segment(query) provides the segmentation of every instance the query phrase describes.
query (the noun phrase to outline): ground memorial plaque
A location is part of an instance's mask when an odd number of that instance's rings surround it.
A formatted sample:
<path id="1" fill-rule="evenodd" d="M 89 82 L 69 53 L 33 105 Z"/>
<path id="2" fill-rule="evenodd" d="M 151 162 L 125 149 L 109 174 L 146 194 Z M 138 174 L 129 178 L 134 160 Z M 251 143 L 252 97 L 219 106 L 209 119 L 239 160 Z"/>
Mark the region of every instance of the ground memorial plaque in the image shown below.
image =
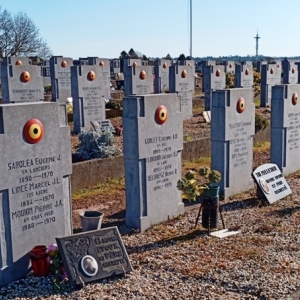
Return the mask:
<path id="1" fill-rule="evenodd" d="M 277 164 L 282 173 L 286 175 L 300 170 L 300 158 L 299 154 L 300 146 L 300 105 L 299 101 L 300 89 L 300 85 L 279 85 L 272 88 L 272 102 L 271 125 L 271 162 Z"/>
<path id="2" fill-rule="evenodd" d="M 71 97 L 71 66 L 73 66 L 73 59 L 71 58 L 59 56 L 54 56 L 50 58 L 50 73 L 51 77 L 52 97 L 52 101 L 62 103 L 66 103 L 67 98 Z"/>
<path id="3" fill-rule="evenodd" d="M 127 67 L 127 71 L 128 72 L 124 73 L 125 77 L 124 86 L 125 90 L 124 91 L 126 96 L 133 95 L 141 95 L 152 94 L 153 92 L 153 82 L 152 67 L 150 66 L 129 66 Z"/>
<path id="4" fill-rule="evenodd" d="M 238 63 L 235 67 L 235 87 L 238 88 L 251 88 L 253 85 L 253 66 L 251 61 L 246 61 L 239 64 Z"/>
<path id="5" fill-rule="evenodd" d="M 170 93 L 178 93 L 181 97 L 181 111 L 184 120 L 189 119 L 193 116 L 192 109 L 192 100 L 194 88 L 194 79 L 192 75 L 192 66 L 184 65 L 174 65 L 169 67 L 169 89 Z"/>
<path id="6" fill-rule="evenodd" d="M 171 60 L 162 59 L 158 59 L 154 61 L 155 83 L 155 93 L 164 93 L 169 92 L 169 69 L 171 62 Z"/>
<path id="7" fill-rule="evenodd" d="M 60 252 L 62 255 L 62 259 L 68 275 L 68 279 L 71 285 L 76 285 L 86 283 L 105 278 L 126 273 L 132 271 L 132 267 L 129 260 L 127 253 L 121 238 L 117 226 L 108 228 L 72 235 L 56 239 Z"/>
<path id="8" fill-rule="evenodd" d="M 253 171 L 253 176 L 258 186 L 258 197 L 264 196 L 267 200 L 271 204 L 284 197 L 292 193 L 290 188 L 288 184 L 282 174 L 277 165 L 269 163 L 270 164 L 265 164 L 260 166 Z"/>
<path id="9" fill-rule="evenodd" d="M 297 84 L 298 82 L 298 66 L 295 62 L 285 59 L 282 61 L 283 77 L 283 84 Z"/>
<path id="10" fill-rule="evenodd" d="M 281 64 L 277 63 L 279 64 L 263 64 L 261 67 L 261 101 L 260 106 L 263 107 L 271 106 L 272 91 L 272 87 L 275 85 L 281 84 Z"/>
<path id="11" fill-rule="evenodd" d="M 53 243 L 56 237 L 63 236 L 71 233 L 71 221 L 70 176 L 72 172 L 70 134 L 70 130 L 67 125 L 66 106 L 48 102 L 42 102 L 34 104 L 27 103 L 23 104 L 6 104 L 0 105 L 0 148 L 1 152 L 0 165 L 0 198 L 1 202 L 0 215 L 0 225 L 1 229 L 0 240 L 0 264 L 1 268 L 0 275 L 0 286 L 5 285 L 12 281 L 27 275 L 29 271 L 29 252 L 35 245 L 47 245 Z"/>
<path id="12" fill-rule="evenodd" d="M 178 95 L 174 94 L 160 94 L 158 95 L 147 95 L 139 97 L 126 97 L 123 101 L 123 124 L 124 146 L 125 175 L 126 187 L 126 225 L 143 231 L 153 225 L 183 213 L 184 207 L 181 198 L 181 192 L 176 188 L 177 180 L 181 178 L 181 155 L 183 147 L 183 124 L 182 115 L 180 111 L 180 99 Z"/>
<path id="13" fill-rule="evenodd" d="M 212 163 L 212 169 L 220 171 L 222 175 L 222 179 L 220 183 L 220 194 L 227 198 L 231 195 L 248 190 L 253 184 L 253 180 L 251 176 L 253 163 L 253 138 L 255 131 L 255 109 L 253 101 L 253 89 L 238 88 L 213 92 L 213 103 L 211 113 L 212 117 L 211 126 L 211 144 L 212 151 L 211 155 Z"/>
<path id="14" fill-rule="evenodd" d="M 207 65 L 209 66 L 205 66 L 203 75 L 202 79 L 203 81 L 203 77 L 205 78 L 204 82 L 205 86 L 204 85 L 205 95 L 205 111 L 211 111 L 212 95 L 213 90 L 225 89 L 226 79 L 226 75 L 224 70 L 224 66 L 218 65 Z"/>
<path id="15" fill-rule="evenodd" d="M 105 119 L 105 98 L 103 86 L 101 78 L 101 71 L 98 66 L 94 65 L 77 65 L 71 67 L 71 83 L 72 87 L 73 107 L 74 132 L 77 133 L 83 130 L 91 130 L 91 122 L 94 121 L 100 122 Z"/>
<path id="16" fill-rule="evenodd" d="M 41 75 L 41 70 L 40 66 L 32 65 L 23 63 L 17 64 L 5 64 L 3 61 L 1 65 L 2 87 L 2 103 L 13 103 L 36 102 L 44 100 L 44 96 L 43 79 Z"/>

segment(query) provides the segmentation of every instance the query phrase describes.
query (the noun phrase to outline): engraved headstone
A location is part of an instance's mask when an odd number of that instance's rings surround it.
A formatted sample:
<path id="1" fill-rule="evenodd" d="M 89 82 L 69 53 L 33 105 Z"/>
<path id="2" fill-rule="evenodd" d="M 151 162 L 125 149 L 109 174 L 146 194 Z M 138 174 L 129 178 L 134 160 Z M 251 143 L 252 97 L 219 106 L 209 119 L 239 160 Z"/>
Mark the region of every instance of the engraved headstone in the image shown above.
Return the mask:
<path id="1" fill-rule="evenodd" d="M 300 89 L 300 85 L 280 85 L 273 87 L 272 92 L 271 130 L 271 162 L 277 164 L 282 173 L 286 175 L 300 170 L 300 159 L 299 155 L 300 143 L 300 105 L 299 101 Z"/>
<path id="2" fill-rule="evenodd" d="M 70 176 L 72 172 L 70 136 L 70 131 L 67 125 L 66 107 L 57 103 L 44 102 L 33 104 L 29 103 L 21 104 L 0 104 L 0 149 L 1 153 L 0 164 L 0 198 L 1 202 L 0 215 L 0 225 L 1 229 L 0 240 L 1 244 L 0 251 L 0 286 L 5 285 L 28 274 L 30 265 L 28 252 L 36 245 L 47 245 L 53 243 L 55 237 L 63 236 L 71 233 L 72 226 L 71 221 Z"/>
<path id="3" fill-rule="evenodd" d="M 202 78 L 202 82 L 205 82 L 204 83 L 205 101 L 205 111 L 207 111 L 211 110 L 212 94 L 213 90 L 225 89 L 226 79 L 226 75 L 224 70 L 224 66 L 220 65 L 208 65 L 204 67 L 204 72 Z M 204 77 L 204 81 L 203 80 L 203 76 Z"/>
<path id="4" fill-rule="evenodd" d="M 170 60 L 162 59 L 158 59 L 154 61 L 155 83 L 155 93 L 164 93 L 169 92 L 169 69 L 171 61 Z"/>
<path id="5" fill-rule="evenodd" d="M 190 66 L 192 67 L 192 71 L 191 75 L 194 76 L 195 72 L 196 65 L 194 60 L 192 59 L 188 59 L 186 60 L 178 60 L 177 63 L 179 65 Z"/>
<path id="6" fill-rule="evenodd" d="M 132 271 L 132 267 L 128 256 L 117 227 L 107 228 L 68 236 L 56 239 L 68 277 L 70 284 L 74 286 L 83 284 L 82 282 L 86 283 L 105 278 L 126 273 Z"/>
<path id="7" fill-rule="evenodd" d="M 192 108 L 192 100 L 194 88 L 194 80 L 192 74 L 192 66 L 178 65 L 174 65 L 169 67 L 169 87 L 170 93 L 178 93 L 181 97 L 181 110 L 184 120 L 193 117 Z"/>
<path id="8" fill-rule="evenodd" d="M 144 66 L 148 66 L 148 60 L 141 60 L 141 65 Z"/>
<path id="9" fill-rule="evenodd" d="M 125 76 L 128 71 L 130 75 L 132 70 L 128 69 L 128 67 L 133 66 L 142 66 L 141 59 L 137 58 L 127 58 L 129 59 L 124 59 L 121 61 L 122 65 L 121 72 L 123 72 Z"/>
<path id="10" fill-rule="evenodd" d="M 107 101 L 111 98 L 110 81 L 110 70 L 109 59 L 94 57 L 88 57 L 88 64 L 97 66 L 100 71 L 99 70 L 99 75 L 101 79 L 102 94 L 103 93 L 104 93 L 104 97 Z"/>
<path id="11" fill-rule="evenodd" d="M 31 59 L 27 57 L 14 57 L 8 56 L 3 58 L 3 64 L 8 65 L 31 65 L 32 63 Z"/>
<path id="12" fill-rule="evenodd" d="M 258 61 L 256 64 L 256 66 L 257 72 L 261 73 L 262 69 L 262 65 L 266 65 L 269 63 L 266 61 Z"/>
<path id="13" fill-rule="evenodd" d="M 202 61 L 201 60 L 200 65 L 202 76 L 202 92 L 205 92 L 205 70 L 206 66 L 215 65 L 216 65 L 216 62 L 211 60 L 207 61 Z"/>
<path id="14" fill-rule="evenodd" d="M 219 184 L 220 188 L 220 194 L 226 198 L 232 195 L 249 189 L 253 184 L 253 180 L 251 176 L 252 172 L 253 154 L 253 138 L 255 131 L 255 109 L 253 101 L 253 89 L 238 88 L 213 92 L 213 99 L 211 113 L 211 144 L 212 152 L 211 156 L 212 162 L 212 169 L 220 171 L 222 175 L 222 179 Z"/>
<path id="15" fill-rule="evenodd" d="M 123 101 L 123 124 L 124 146 L 125 173 L 126 185 L 126 225 L 143 231 L 155 224 L 176 216 L 183 213 L 184 207 L 181 198 L 181 193 L 176 187 L 177 181 L 181 176 L 181 155 L 183 147 L 183 126 L 182 115 L 180 111 L 180 100 L 178 95 L 174 94 L 158 94 L 136 97 L 125 97 Z"/>
<path id="16" fill-rule="evenodd" d="M 12 58 L 5 58 L 1 64 L 2 90 L 2 103 L 16 103 L 33 102 L 44 101 L 44 95 L 43 80 L 41 74 L 41 70 L 40 66 L 27 64 L 18 60 L 13 64 L 5 64 L 6 60 L 11 62 Z M 24 59 L 24 62 L 28 60 Z"/>
<path id="17" fill-rule="evenodd" d="M 114 59 L 113 61 L 112 59 L 110 66 L 110 70 L 111 74 L 121 73 L 119 72 L 121 72 L 120 63 L 120 59 Z"/>
<path id="18" fill-rule="evenodd" d="M 127 67 L 127 71 L 128 72 L 124 73 L 125 77 L 124 85 L 125 91 L 125 96 L 134 95 L 141 95 L 152 94 L 153 92 L 153 82 L 152 67 L 150 66 L 129 66 Z"/>
<path id="19" fill-rule="evenodd" d="M 42 69 L 43 85 L 44 87 L 48 85 L 51 85 L 50 68 L 50 62 L 49 60 L 45 60 L 44 62 L 43 60 L 43 63 L 41 67 Z"/>
<path id="20" fill-rule="evenodd" d="M 235 88 L 251 88 L 253 85 L 253 66 L 251 61 L 246 61 L 239 64 L 238 63 L 235 67 Z"/>
<path id="21" fill-rule="evenodd" d="M 283 77 L 283 84 L 297 84 L 298 82 L 298 65 L 294 64 L 296 63 L 292 61 L 287 60 L 289 59 L 285 59 L 282 61 Z"/>
<path id="22" fill-rule="evenodd" d="M 91 121 L 95 121 L 99 122 L 105 119 L 105 91 L 103 87 L 103 83 L 101 77 L 101 71 L 99 67 L 95 65 L 77 65 L 71 67 L 71 80 L 73 103 L 73 112 L 74 132 L 78 133 L 82 130 L 91 130 Z"/>
<path id="23" fill-rule="evenodd" d="M 225 67 L 225 73 L 228 74 L 226 73 L 230 73 L 234 74 L 236 69 L 235 64 L 235 62 L 233 61 L 224 61 L 223 63 Z"/>
<path id="24" fill-rule="evenodd" d="M 253 176 L 256 182 L 258 187 L 257 191 L 258 197 L 262 197 L 266 199 L 271 204 L 284 197 L 292 193 L 291 189 L 283 176 L 277 165 L 269 163 L 260 166 L 253 171 Z"/>
<path id="25" fill-rule="evenodd" d="M 52 101 L 56 102 L 65 103 L 67 98 L 71 97 L 71 68 L 73 65 L 73 60 L 74 59 L 60 56 L 54 56 L 50 58 L 50 71 L 51 77 L 52 97 Z"/>
<path id="26" fill-rule="evenodd" d="M 261 68 L 261 101 L 260 106 L 263 107 L 271 106 L 272 91 L 272 87 L 275 85 L 281 84 L 281 63 L 276 63 L 274 64 L 270 64 L 262 65 Z"/>

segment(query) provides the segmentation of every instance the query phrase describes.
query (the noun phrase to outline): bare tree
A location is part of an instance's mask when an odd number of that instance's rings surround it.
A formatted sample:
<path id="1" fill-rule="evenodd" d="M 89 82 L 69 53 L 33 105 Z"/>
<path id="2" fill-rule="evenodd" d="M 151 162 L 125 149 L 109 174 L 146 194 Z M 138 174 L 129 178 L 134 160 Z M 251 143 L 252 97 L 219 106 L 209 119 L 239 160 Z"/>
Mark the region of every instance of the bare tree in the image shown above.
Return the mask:
<path id="1" fill-rule="evenodd" d="M 13 17 L 7 10 L 2 11 L 0 6 L 0 57 L 9 56 L 38 56 L 42 55 L 44 59 L 49 57 L 52 53 L 46 42 L 40 37 L 38 29 L 31 19 L 24 13 L 19 13 Z"/>

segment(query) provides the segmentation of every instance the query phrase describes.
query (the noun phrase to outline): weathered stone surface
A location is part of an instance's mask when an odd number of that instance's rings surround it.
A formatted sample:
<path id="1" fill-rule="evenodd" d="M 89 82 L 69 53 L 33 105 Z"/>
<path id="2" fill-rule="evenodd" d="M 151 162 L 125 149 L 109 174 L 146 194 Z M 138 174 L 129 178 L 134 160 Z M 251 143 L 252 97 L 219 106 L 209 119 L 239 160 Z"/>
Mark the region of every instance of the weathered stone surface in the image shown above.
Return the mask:
<path id="1" fill-rule="evenodd" d="M 232 195 L 249 189 L 253 184 L 253 180 L 251 176 L 253 164 L 253 138 L 255 131 L 255 109 L 253 101 L 253 90 L 240 88 L 213 92 L 213 104 L 211 112 L 212 117 L 211 126 L 212 168 L 221 172 L 222 178 L 220 184 L 220 192 L 226 198 Z"/>
<path id="2" fill-rule="evenodd" d="M 52 97 L 52 101 L 56 102 L 65 103 L 67 98 L 71 97 L 71 68 L 73 65 L 73 59 L 71 58 L 59 56 L 54 56 L 50 58 L 50 73 L 51 77 Z"/>
<path id="3" fill-rule="evenodd" d="M 35 245 L 47 245 L 53 243 L 55 237 L 63 236 L 71 233 L 71 226 L 70 175 L 72 171 L 71 159 L 70 130 L 67 125 L 66 114 L 66 107 L 57 103 L 44 102 L 33 104 L 10 104 L 0 105 L 0 149 L 1 153 L 0 164 L 0 224 L 1 232 L 0 237 L 1 249 L 0 254 L 1 260 L 0 285 L 4 285 L 14 280 L 25 276 L 29 271 L 29 252 Z"/>
<path id="4" fill-rule="evenodd" d="M 181 154 L 183 147 L 183 127 L 182 116 L 180 109 L 179 97 L 174 94 L 161 94 L 159 95 L 147 95 L 139 97 L 125 97 L 123 103 L 123 124 L 125 171 L 126 185 L 126 225 L 144 231 L 152 225 L 163 221 L 183 213 L 183 204 L 181 200 L 181 193 L 176 187 L 177 181 L 181 176 Z"/>
<path id="5" fill-rule="evenodd" d="M 272 87 L 272 100 L 271 123 L 271 162 L 277 164 L 282 173 L 286 175 L 300 170 L 300 159 L 299 155 L 300 143 L 300 105 L 299 101 L 300 89 L 300 85 L 280 85 Z"/>

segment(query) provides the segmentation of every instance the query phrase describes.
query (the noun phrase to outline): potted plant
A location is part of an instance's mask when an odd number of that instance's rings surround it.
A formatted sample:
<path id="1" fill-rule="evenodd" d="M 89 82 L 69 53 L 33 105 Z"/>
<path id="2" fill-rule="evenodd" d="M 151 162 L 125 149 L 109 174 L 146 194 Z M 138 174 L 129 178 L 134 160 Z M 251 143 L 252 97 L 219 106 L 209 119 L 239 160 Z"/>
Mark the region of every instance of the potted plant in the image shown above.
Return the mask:
<path id="1" fill-rule="evenodd" d="M 203 193 L 202 201 L 196 221 L 196 227 L 202 209 L 202 226 L 209 229 L 212 228 L 216 228 L 218 223 L 219 196 L 219 185 L 215 185 L 221 181 L 221 173 L 216 170 L 211 170 L 209 167 L 205 166 L 200 168 L 198 172 L 192 170 L 188 170 L 184 177 L 177 181 L 177 188 L 182 191 L 182 198 L 186 199 L 190 201 L 195 201 Z M 206 181 L 202 184 L 203 180 L 198 180 L 197 175 L 199 175 Z M 222 218 L 223 227 L 224 227 L 224 223 Z"/>
<path id="2" fill-rule="evenodd" d="M 216 170 L 212 170 L 207 166 L 205 166 L 200 168 L 198 172 L 192 170 L 188 170 L 183 178 L 179 179 L 177 182 L 177 188 L 183 192 L 182 198 L 186 199 L 190 201 L 195 201 L 203 192 L 205 197 L 213 197 L 218 196 L 219 190 L 219 186 L 215 184 L 221 182 L 221 173 Z M 201 181 L 197 179 L 197 173 L 206 181 L 201 184 Z"/>

